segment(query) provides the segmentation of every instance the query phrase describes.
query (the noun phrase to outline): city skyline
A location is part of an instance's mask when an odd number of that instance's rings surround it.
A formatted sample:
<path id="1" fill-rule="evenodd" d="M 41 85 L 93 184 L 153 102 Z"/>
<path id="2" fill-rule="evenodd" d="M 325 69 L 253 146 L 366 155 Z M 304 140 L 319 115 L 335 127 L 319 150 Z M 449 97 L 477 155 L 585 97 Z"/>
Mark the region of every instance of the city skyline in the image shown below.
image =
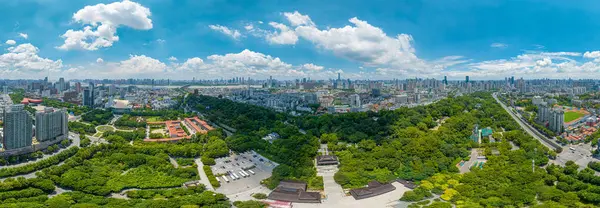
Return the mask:
<path id="1" fill-rule="evenodd" d="M 284 80 L 307 78 L 318 80 L 334 78 L 339 73 L 349 79 L 379 79 L 417 77 L 441 79 L 445 75 L 450 80 L 460 80 L 467 76 L 474 80 L 498 80 L 508 76 L 522 77 L 526 79 L 545 78 L 587 78 L 598 74 L 600 53 L 595 47 L 600 41 L 592 38 L 597 32 L 597 21 L 587 18 L 598 12 L 592 9 L 598 2 L 582 1 L 576 5 L 554 1 L 540 3 L 535 1 L 509 2 L 494 1 L 486 2 L 436 2 L 420 1 L 399 3 L 346 2 L 343 9 L 335 2 L 282 3 L 276 6 L 261 2 L 249 6 L 247 2 L 225 1 L 220 2 L 168 1 L 82 1 L 60 7 L 56 0 L 36 1 L 10 1 L 0 9 L 6 19 L 2 24 L 0 62 L 0 77 L 12 79 L 41 79 L 46 76 L 70 79 L 96 78 L 100 79 L 143 78 L 188 79 L 192 76 L 213 79 L 237 77 L 272 78 Z M 323 15 L 333 11 L 340 15 L 333 17 Z M 551 28 L 566 28 L 559 31 Z"/>

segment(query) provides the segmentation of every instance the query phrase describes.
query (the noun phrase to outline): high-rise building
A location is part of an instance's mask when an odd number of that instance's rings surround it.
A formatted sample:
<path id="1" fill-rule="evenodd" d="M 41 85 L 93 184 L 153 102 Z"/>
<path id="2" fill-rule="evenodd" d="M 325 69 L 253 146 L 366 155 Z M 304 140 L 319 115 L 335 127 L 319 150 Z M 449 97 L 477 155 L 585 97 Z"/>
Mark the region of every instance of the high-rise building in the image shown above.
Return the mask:
<path id="1" fill-rule="evenodd" d="M 57 85 L 56 89 L 57 88 L 59 92 L 62 92 L 66 90 L 65 87 L 65 83 L 64 78 L 60 77 L 62 78 L 59 78 L 59 80 L 57 84 Z"/>
<path id="2" fill-rule="evenodd" d="M 443 84 L 446 85 L 448 85 L 447 76 L 444 76 Z"/>
<path id="3" fill-rule="evenodd" d="M 362 104 L 361 105 L 361 100 L 359 95 L 357 94 L 352 94 L 354 95 L 350 95 L 351 106 L 355 108 L 360 108 Z"/>
<path id="4" fill-rule="evenodd" d="M 469 83 L 469 76 L 466 76 L 466 83 Z"/>
<path id="5" fill-rule="evenodd" d="M 3 147 L 7 150 L 20 148 L 30 146 L 32 145 L 32 141 L 33 127 L 31 115 L 25 110 L 23 104 L 17 104 L 11 106 L 4 111 L 3 116 L 4 127 L 3 142 Z"/>
<path id="6" fill-rule="evenodd" d="M 109 88 L 109 96 L 112 95 L 114 95 L 116 91 L 116 87 L 113 83 Z"/>
<path id="7" fill-rule="evenodd" d="M 68 136 L 68 119 L 66 111 L 61 109 L 57 110 L 52 108 L 46 107 L 43 112 L 37 112 L 35 116 L 36 116 L 35 126 L 36 138 L 39 142 L 50 140 L 52 140 L 60 136 Z"/>
<path id="8" fill-rule="evenodd" d="M 82 89 L 81 84 L 82 83 L 79 82 L 75 83 L 75 89 L 77 93 L 81 93 Z"/>
<path id="9" fill-rule="evenodd" d="M 3 86 L 3 94 L 8 94 L 8 86 Z"/>
<path id="10" fill-rule="evenodd" d="M 341 75 L 342 74 L 338 73 L 338 77 L 337 80 L 341 80 Z"/>
<path id="11" fill-rule="evenodd" d="M 95 98 L 94 85 L 93 83 L 90 83 L 89 87 L 83 91 L 83 105 L 91 107 L 94 107 Z"/>
<path id="12" fill-rule="evenodd" d="M 550 115 L 549 126 L 550 130 L 551 130 L 557 133 L 562 133 L 564 129 L 564 112 L 561 108 L 557 108 L 550 111 Z"/>

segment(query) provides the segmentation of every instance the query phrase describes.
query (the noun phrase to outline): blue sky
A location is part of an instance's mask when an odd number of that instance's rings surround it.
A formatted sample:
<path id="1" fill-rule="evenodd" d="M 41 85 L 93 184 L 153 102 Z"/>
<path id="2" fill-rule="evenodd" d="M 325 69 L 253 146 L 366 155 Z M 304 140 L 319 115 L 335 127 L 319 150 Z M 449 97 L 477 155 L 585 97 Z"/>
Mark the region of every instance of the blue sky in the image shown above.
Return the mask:
<path id="1" fill-rule="evenodd" d="M 531 78 L 588 78 L 599 74 L 600 70 L 600 20 L 595 19 L 600 13 L 598 1 L 579 1 L 575 4 L 568 1 L 539 0 L 507 1 L 434 0 L 418 1 L 317 1 L 313 0 L 293 1 L 163 0 L 113 1 L 87 0 L 65 2 L 54 0 L 4 0 L 0 12 L 3 19 L 0 24 L 0 78 L 15 78 L 38 79 L 50 73 L 53 80 L 61 76 L 68 78 L 143 78 L 202 79 L 229 78 L 237 76 L 260 78 L 271 76 L 281 79 L 292 79 L 306 77 L 317 79 L 333 78 L 338 72 L 351 79 L 382 79 L 423 77 L 463 79 L 466 74 L 477 79 L 498 79 L 508 76 Z"/>

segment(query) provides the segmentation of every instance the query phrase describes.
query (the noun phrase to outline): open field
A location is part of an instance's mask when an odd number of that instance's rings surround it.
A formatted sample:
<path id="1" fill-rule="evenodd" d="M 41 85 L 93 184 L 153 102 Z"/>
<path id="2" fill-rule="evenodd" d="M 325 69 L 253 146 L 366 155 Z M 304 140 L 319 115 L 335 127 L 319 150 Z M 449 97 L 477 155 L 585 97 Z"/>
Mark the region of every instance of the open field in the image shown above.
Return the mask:
<path id="1" fill-rule="evenodd" d="M 564 122 L 568 123 L 569 122 L 573 121 L 580 118 L 586 114 L 580 112 L 574 111 L 568 111 L 564 113 Z"/>
<path id="2" fill-rule="evenodd" d="M 97 131 L 104 132 L 110 131 L 114 131 L 115 129 L 114 127 L 110 126 L 98 126 L 97 129 Z"/>
<path id="3" fill-rule="evenodd" d="M 165 129 L 154 129 L 149 133 L 153 133 L 166 134 L 166 133 Z"/>
<path id="4" fill-rule="evenodd" d="M 146 118 L 146 122 L 159 122 L 164 121 L 161 117 L 157 116 L 152 116 L 154 117 L 148 117 Z"/>

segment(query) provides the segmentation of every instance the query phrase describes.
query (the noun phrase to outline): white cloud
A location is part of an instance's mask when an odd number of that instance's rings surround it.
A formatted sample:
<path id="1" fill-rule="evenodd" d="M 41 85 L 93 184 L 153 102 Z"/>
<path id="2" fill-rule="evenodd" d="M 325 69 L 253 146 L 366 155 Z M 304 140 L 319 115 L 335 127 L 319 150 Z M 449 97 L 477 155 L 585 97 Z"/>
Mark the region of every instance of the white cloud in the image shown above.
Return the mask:
<path id="1" fill-rule="evenodd" d="M 507 44 L 501 43 L 493 43 L 489 46 L 495 48 L 507 48 L 508 46 Z"/>
<path id="2" fill-rule="evenodd" d="M 168 60 L 173 62 L 178 60 L 176 57 L 172 56 L 171 55 L 168 59 Z"/>
<path id="3" fill-rule="evenodd" d="M 10 45 L 15 45 L 16 43 L 16 41 L 14 40 L 7 40 L 5 43 L 5 44 Z"/>
<path id="4" fill-rule="evenodd" d="M 149 73 L 160 73 L 165 71 L 167 67 L 165 64 L 156 59 L 142 55 L 131 55 L 129 59 L 124 61 L 120 61 L 119 70 L 124 70 L 124 73 L 130 74 Z"/>
<path id="5" fill-rule="evenodd" d="M 164 44 L 166 41 L 167 40 L 161 39 L 157 39 L 156 42 L 160 44 Z"/>
<path id="6" fill-rule="evenodd" d="M 0 73 L 4 74 L 9 78 L 11 73 L 13 76 L 20 77 L 17 75 L 21 74 L 21 78 L 26 78 L 31 77 L 31 73 L 44 72 L 48 70 L 60 70 L 63 66 L 61 59 L 55 61 L 50 59 L 40 57 L 38 54 L 39 50 L 38 48 L 28 43 L 24 44 L 20 44 L 20 45 L 8 48 L 8 52 L 0 55 Z"/>
<path id="7" fill-rule="evenodd" d="M 548 66 L 552 64 L 552 60 L 549 58 L 544 58 L 541 60 L 536 61 L 536 65 L 539 66 L 543 67 Z"/>
<path id="8" fill-rule="evenodd" d="M 237 30 L 232 30 L 224 26 L 218 25 L 209 25 L 209 29 L 210 28 L 213 30 L 218 31 L 236 40 L 237 40 L 241 37 L 241 33 Z"/>
<path id="9" fill-rule="evenodd" d="M 19 36 L 23 38 L 24 39 L 28 39 L 28 34 L 24 33 L 19 33 Z"/>
<path id="10" fill-rule="evenodd" d="M 289 44 L 293 45 L 294 44 L 298 41 L 298 37 L 294 31 L 289 29 L 286 25 L 279 23 L 274 22 L 270 22 L 269 25 L 270 25 L 274 28 L 280 30 L 269 34 L 267 34 L 266 38 L 269 43 L 274 44 L 278 44 L 282 45 L 285 44 Z"/>
<path id="11" fill-rule="evenodd" d="M 308 70 L 315 71 L 319 71 L 324 69 L 324 67 L 322 66 L 315 65 L 311 63 L 306 64 L 302 65 L 302 68 Z"/>
<path id="12" fill-rule="evenodd" d="M 100 64 L 104 62 L 105 61 L 101 58 L 98 58 L 96 61 L 96 63 Z"/>
<path id="13" fill-rule="evenodd" d="M 583 56 L 584 58 L 588 58 L 595 59 L 600 58 L 600 51 L 588 51 L 584 53 Z"/>
<path id="14" fill-rule="evenodd" d="M 297 35 L 316 44 L 320 48 L 331 51 L 336 55 L 350 60 L 359 62 L 371 67 L 377 67 L 390 68 L 398 71 L 407 70 L 417 74 L 428 73 L 433 73 L 436 69 L 416 56 L 414 47 L 412 45 L 413 40 L 411 35 L 405 34 L 400 34 L 395 37 L 390 37 L 379 28 L 372 25 L 355 17 L 348 20 L 355 26 L 345 26 L 341 28 L 329 28 L 325 30 L 321 30 L 314 26 L 300 26 L 295 29 Z"/>
<path id="15" fill-rule="evenodd" d="M 248 31 L 250 31 L 254 29 L 254 28 L 253 24 L 248 24 L 245 26 L 243 27 Z"/>
<path id="16" fill-rule="evenodd" d="M 150 10 L 138 3 L 126 0 L 107 4 L 99 4 L 91 6 L 86 6 L 75 13 L 72 18 L 76 22 L 86 25 L 82 30 L 67 30 L 61 37 L 66 40 L 63 45 L 56 47 L 63 50 L 96 50 L 100 48 L 113 46 L 111 45 L 120 39 L 116 34 L 117 28 L 124 26 L 139 30 L 148 30 L 153 28 L 152 20 L 149 18 L 151 14 Z"/>
<path id="17" fill-rule="evenodd" d="M 578 52 L 529 52 L 509 59 L 504 59 L 484 61 L 470 64 L 467 66 L 472 70 L 466 71 L 454 71 L 448 72 L 452 75 L 468 75 L 488 79 L 500 78 L 508 76 L 516 76 L 530 78 L 538 78 L 542 77 L 549 78 L 557 78 L 574 77 L 585 78 L 590 76 L 590 73 L 596 73 L 600 72 L 600 65 L 596 62 L 585 62 L 581 63 L 571 57 L 580 57 L 583 55 Z M 586 52 L 583 56 L 587 58 L 594 58 L 600 56 L 600 54 L 591 52 Z"/>
<path id="18" fill-rule="evenodd" d="M 294 11 L 293 13 L 289 12 L 285 12 L 284 15 L 293 27 L 294 26 L 300 26 L 304 25 L 308 26 L 312 26 L 316 25 L 314 23 L 308 15 L 303 15 L 298 12 L 299 11 Z"/>

